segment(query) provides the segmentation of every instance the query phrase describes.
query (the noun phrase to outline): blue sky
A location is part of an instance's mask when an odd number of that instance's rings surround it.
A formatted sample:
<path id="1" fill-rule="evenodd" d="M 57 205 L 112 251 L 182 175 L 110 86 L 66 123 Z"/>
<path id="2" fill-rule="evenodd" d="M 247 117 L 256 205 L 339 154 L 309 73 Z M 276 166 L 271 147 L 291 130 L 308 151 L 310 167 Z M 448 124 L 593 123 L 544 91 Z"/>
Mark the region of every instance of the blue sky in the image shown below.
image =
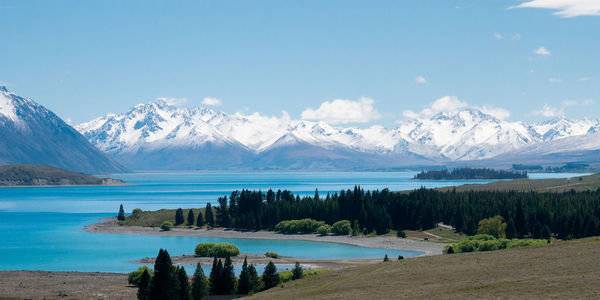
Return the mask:
<path id="1" fill-rule="evenodd" d="M 508 120 L 540 121 L 558 115 L 570 118 L 600 118 L 600 26 L 600 6 L 584 0 L 484 1 L 135 1 L 54 1 L 0 0 L 0 82 L 18 94 L 32 98 L 64 118 L 77 123 L 111 112 L 123 112 L 133 105 L 160 97 L 188 99 L 185 105 L 201 105 L 205 98 L 219 99 L 221 104 L 216 109 L 231 113 L 235 112 L 280 115 L 283 109 L 294 118 L 318 118 L 331 121 L 330 110 L 356 109 L 368 111 L 368 115 L 334 122 L 366 126 L 373 123 L 389 126 L 411 115 L 408 111 L 419 112 L 437 99 L 449 96 L 462 106 L 493 108 Z M 517 5 L 530 7 L 508 9 Z"/>

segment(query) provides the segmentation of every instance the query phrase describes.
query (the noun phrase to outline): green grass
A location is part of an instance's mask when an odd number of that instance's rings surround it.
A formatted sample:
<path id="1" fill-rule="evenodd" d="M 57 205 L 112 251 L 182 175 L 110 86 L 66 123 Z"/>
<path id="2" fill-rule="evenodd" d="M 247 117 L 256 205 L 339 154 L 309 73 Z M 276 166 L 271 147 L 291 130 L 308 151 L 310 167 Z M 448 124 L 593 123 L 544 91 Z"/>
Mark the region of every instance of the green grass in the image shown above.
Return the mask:
<path id="1" fill-rule="evenodd" d="M 102 179 L 97 177 L 70 171 L 54 167 L 42 165 L 18 165 L 6 165 L 0 166 L 0 185 L 21 185 L 25 186 L 32 185 L 98 185 L 103 183 Z"/>
<path id="2" fill-rule="evenodd" d="M 464 191 L 526 191 L 549 192 L 564 192 L 572 190 L 579 191 L 594 191 L 600 188 L 600 174 L 592 174 L 594 175 L 580 176 L 572 178 L 546 179 L 538 179 L 534 180 L 530 179 L 519 179 L 507 181 L 499 181 L 486 184 L 470 184 L 453 187 L 449 187 L 439 188 L 440 191 L 450 191 L 454 189 L 459 192 Z"/>
<path id="3" fill-rule="evenodd" d="M 441 227 L 436 227 L 436 228 L 425 230 L 425 232 L 441 237 L 440 241 L 449 242 L 459 241 L 467 237 L 468 236 L 463 233 L 456 233 L 454 230 Z"/>
<path id="4" fill-rule="evenodd" d="M 132 226 L 155 227 L 159 227 L 162 223 L 166 221 L 170 222 L 174 224 L 175 222 L 175 217 L 176 209 L 163 209 L 155 211 L 143 211 L 135 215 L 131 215 L 127 216 L 125 220 L 118 223 L 124 226 Z M 183 209 L 185 223 L 174 227 L 184 228 L 189 226 L 187 224 L 187 219 L 188 209 Z M 204 217 L 205 208 L 193 208 L 194 215 L 196 218 L 201 211 Z M 191 227 L 196 227 L 195 224 Z"/>
<path id="5" fill-rule="evenodd" d="M 304 269 L 303 272 L 303 278 L 304 278 L 315 275 L 331 272 L 331 270 L 325 269 Z M 284 283 L 291 281 L 292 281 L 293 270 L 284 270 L 279 272 L 278 271 L 281 282 Z"/>

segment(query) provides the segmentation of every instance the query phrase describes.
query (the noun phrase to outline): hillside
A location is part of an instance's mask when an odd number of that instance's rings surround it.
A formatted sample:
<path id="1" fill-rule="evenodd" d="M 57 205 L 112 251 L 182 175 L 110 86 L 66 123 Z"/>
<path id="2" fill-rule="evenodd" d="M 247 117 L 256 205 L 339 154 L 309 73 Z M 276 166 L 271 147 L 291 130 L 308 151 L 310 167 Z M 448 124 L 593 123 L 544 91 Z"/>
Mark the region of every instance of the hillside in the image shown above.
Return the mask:
<path id="1" fill-rule="evenodd" d="M 456 189 L 456 191 L 527 191 L 550 192 L 563 192 L 572 190 L 579 191 L 594 191 L 600 188 L 600 174 L 593 174 L 595 175 L 582 176 L 570 178 L 544 179 L 518 179 L 507 181 L 500 181 L 484 184 L 470 184 L 453 187 L 448 187 L 440 188 L 437 190 L 446 191 Z"/>
<path id="2" fill-rule="evenodd" d="M 249 299 L 385 299 L 412 298 L 441 299 L 466 299 L 499 298 L 503 299 L 596 298 L 600 295 L 600 287 L 596 282 L 600 275 L 600 237 L 554 243 L 548 246 L 512 249 L 489 252 L 480 252 L 422 257 L 356 267 L 315 276 L 287 283 L 284 288 L 275 288 L 255 295 Z"/>
<path id="3" fill-rule="evenodd" d="M 32 186 L 55 185 L 107 185 L 124 184 L 123 180 L 106 178 L 100 178 L 49 166 L 39 165 L 5 165 L 0 167 L 0 186 Z"/>
<path id="4" fill-rule="evenodd" d="M 34 164 L 49 165 L 78 172 L 91 173 L 108 173 L 123 172 L 127 170 L 100 151 L 78 132 L 51 111 L 31 99 L 19 96 L 7 90 L 5 86 L 0 86 L 0 165 L 9 164 Z"/>

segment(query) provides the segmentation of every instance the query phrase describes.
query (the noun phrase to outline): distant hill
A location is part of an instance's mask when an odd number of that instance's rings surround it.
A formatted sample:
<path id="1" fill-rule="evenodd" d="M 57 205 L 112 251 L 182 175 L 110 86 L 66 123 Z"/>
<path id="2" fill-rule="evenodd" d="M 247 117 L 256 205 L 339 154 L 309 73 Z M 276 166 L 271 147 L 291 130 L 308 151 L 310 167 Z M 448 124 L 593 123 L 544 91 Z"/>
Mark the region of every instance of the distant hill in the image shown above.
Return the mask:
<path id="1" fill-rule="evenodd" d="M 77 131 L 49 110 L 30 99 L 19 96 L 9 91 L 4 87 L 0 85 L 0 165 L 7 164 L 34 164 L 49 165 L 74 171 L 92 174 L 124 172 L 126 169 L 93 146 Z"/>
<path id="2" fill-rule="evenodd" d="M 570 178 L 538 179 L 518 179 L 506 181 L 500 181 L 483 184 L 470 184 L 452 187 L 448 187 L 438 188 L 438 190 L 447 191 L 456 190 L 457 192 L 470 191 L 525 191 L 548 192 L 564 192 L 572 190 L 577 191 L 595 191 L 600 189 L 600 174 L 593 174 L 595 175 L 581 176 Z"/>
<path id="3" fill-rule="evenodd" d="M 475 180 L 498 179 L 513 179 L 528 178 L 527 172 L 519 172 L 504 170 L 499 170 L 484 168 L 458 168 L 460 169 L 446 170 L 437 170 L 423 171 L 415 176 L 414 179 L 419 180 Z"/>
<path id="4" fill-rule="evenodd" d="M 124 184 L 125 182 L 119 179 L 103 178 L 92 176 L 44 165 L 5 165 L 0 167 L 0 186 L 32 186 L 55 185 L 111 185 Z"/>

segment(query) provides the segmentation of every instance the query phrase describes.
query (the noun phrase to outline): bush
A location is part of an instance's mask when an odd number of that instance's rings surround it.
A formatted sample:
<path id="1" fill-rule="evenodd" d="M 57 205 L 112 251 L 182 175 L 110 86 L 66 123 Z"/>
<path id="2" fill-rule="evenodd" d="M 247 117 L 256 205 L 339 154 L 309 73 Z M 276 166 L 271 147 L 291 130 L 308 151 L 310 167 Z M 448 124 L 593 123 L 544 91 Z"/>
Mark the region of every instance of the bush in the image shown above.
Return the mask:
<path id="1" fill-rule="evenodd" d="M 406 238 L 406 233 L 402 230 L 398 230 L 397 233 L 397 237 L 402 238 Z"/>
<path id="2" fill-rule="evenodd" d="M 168 231 L 172 229 L 173 228 L 173 224 L 172 223 L 168 221 L 165 221 L 161 224 L 160 228 L 165 231 Z"/>
<path id="3" fill-rule="evenodd" d="M 128 274 L 128 283 L 132 285 L 138 286 L 140 281 L 140 279 L 144 271 L 146 269 L 152 278 L 154 271 L 153 273 L 152 269 L 147 266 L 141 266 L 143 267 L 139 267 L 136 271 L 133 271 Z"/>
<path id="4" fill-rule="evenodd" d="M 220 257 L 235 256 L 239 255 L 240 251 L 238 247 L 232 244 L 226 243 L 199 243 L 195 248 L 195 256 L 212 257 Z"/>
<path id="5" fill-rule="evenodd" d="M 289 269 L 291 270 L 284 270 L 279 272 L 279 275 L 281 283 L 285 283 L 295 279 L 293 279 L 293 269 Z M 331 270 L 325 269 L 317 269 L 313 270 L 309 269 L 303 269 L 302 272 L 302 278 L 308 277 L 309 276 L 331 272 Z"/>
<path id="6" fill-rule="evenodd" d="M 321 226 L 326 223 L 322 221 L 318 221 L 308 218 L 298 220 L 289 220 L 280 222 L 275 225 L 274 230 L 278 232 L 290 234 L 300 233 L 304 234 L 313 233 Z"/>
<path id="7" fill-rule="evenodd" d="M 477 234 L 488 234 L 493 236 L 496 238 L 506 238 L 506 232 L 507 224 L 504 220 L 503 217 L 498 215 L 494 217 L 480 220 L 478 224 Z"/>
<path id="8" fill-rule="evenodd" d="M 479 234 L 474 236 L 468 237 L 460 242 L 446 247 L 446 251 L 452 250 L 454 252 L 459 253 L 463 252 L 486 251 L 491 251 L 510 248 L 532 246 L 538 246 L 547 244 L 547 240 L 543 239 L 539 240 L 533 239 L 514 239 L 510 240 L 501 238 L 497 239 L 490 235 L 484 234 Z"/>
<path id="9" fill-rule="evenodd" d="M 136 217 L 140 217 L 138 216 L 142 213 L 142 209 L 138 208 L 136 208 L 132 210 L 132 215 L 130 216 Z"/>
<path id="10" fill-rule="evenodd" d="M 331 230 L 335 235 L 348 235 L 350 234 L 352 230 L 350 221 L 346 220 L 342 220 L 333 224 Z"/>
<path id="11" fill-rule="evenodd" d="M 279 258 L 279 254 L 274 252 L 266 252 L 265 255 L 266 257 L 275 258 Z"/>
<path id="12" fill-rule="evenodd" d="M 331 231 L 331 226 L 326 224 L 323 224 L 325 225 L 321 225 L 317 230 L 317 233 L 322 236 L 328 235 Z"/>

